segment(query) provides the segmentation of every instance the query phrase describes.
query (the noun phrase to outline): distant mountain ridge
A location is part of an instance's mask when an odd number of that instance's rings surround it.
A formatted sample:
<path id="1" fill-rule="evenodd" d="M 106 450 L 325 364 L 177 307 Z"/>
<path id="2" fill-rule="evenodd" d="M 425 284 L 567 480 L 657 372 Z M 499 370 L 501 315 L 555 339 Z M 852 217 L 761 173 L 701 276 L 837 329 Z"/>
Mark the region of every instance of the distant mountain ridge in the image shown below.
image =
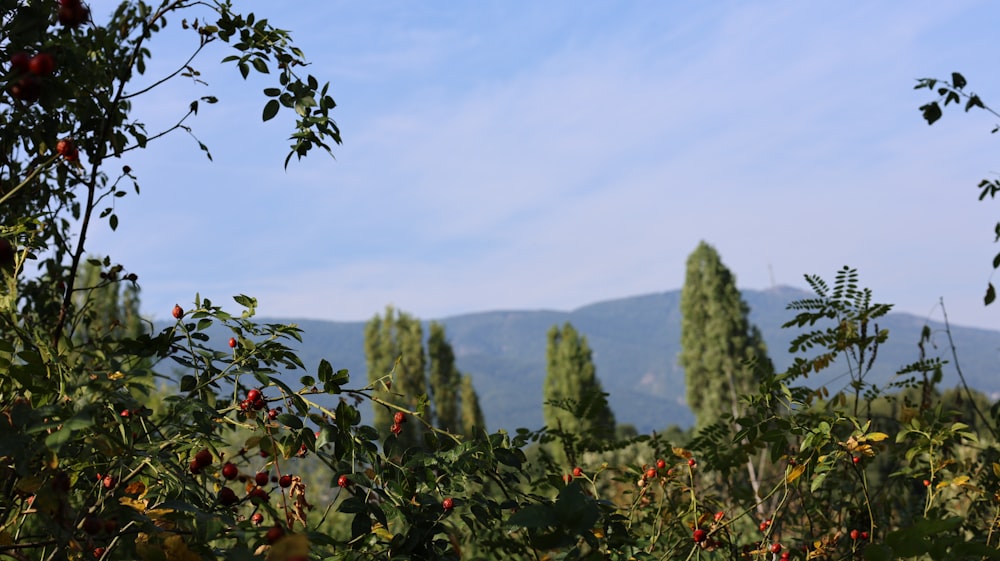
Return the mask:
<path id="1" fill-rule="evenodd" d="M 459 315 L 436 320 L 445 325 L 460 371 L 471 374 L 490 428 L 542 427 L 542 386 L 545 375 L 546 332 L 554 325 L 570 322 L 589 339 L 598 373 L 619 423 L 634 424 L 640 431 L 659 430 L 671 424 L 687 426 L 694 420 L 685 404 L 685 374 L 676 362 L 680 347 L 680 290 L 596 302 L 569 312 L 548 310 L 483 312 Z M 312 372 L 323 357 L 337 367 L 350 369 L 353 388 L 365 385 L 367 377 L 363 347 L 363 323 L 269 318 L 268 322 L 297 323 L 304 331 L 300 355 Z M 751 308 L 751 320 L 761 329 L 776 367 L 784 370 L 792 361 L 787 345 L 800 331 L 780 327 L 795 315 L 785 308 L 790 301 L 814 295 L 791 287 L 778 287 L 766 290 L 745 290 L 741 293 Z M 952 333 L 959 351 L 960 363 L 970 386 L 991 395 L 1000 394 L 997 357 L 1000 350 L 1000 331 L 952 326 Z M 924 320 L 907 313 L 890 313 L 878 325 L 890 330 L 889 342 L 880 348 L 873 379 L 884 382 L 896 369 L 919 358 L 917 345 Z M 951 361 L 943 324 L 930 322 L 936 348 L 927 349 Z M 835 367 L 808 382 L 831 381 L 831 390 L 847 385 L 846 376 Z M 959 383 L 953 364 L 945 366 L 944 388 Z M 363 405 L 362 412 L 368 416 L 371 409 Z"/>

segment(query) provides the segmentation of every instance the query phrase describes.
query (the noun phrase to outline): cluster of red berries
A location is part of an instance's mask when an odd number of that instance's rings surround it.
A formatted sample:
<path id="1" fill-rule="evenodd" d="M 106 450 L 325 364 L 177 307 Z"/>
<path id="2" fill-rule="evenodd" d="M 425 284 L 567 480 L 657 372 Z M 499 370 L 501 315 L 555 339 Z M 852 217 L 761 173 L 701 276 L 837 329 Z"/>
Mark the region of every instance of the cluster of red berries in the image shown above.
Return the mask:
<path id="1" fill-rule="evenodd" d="M 66 138 L 58 141 L 56 145 L 56 152 L 68 162 L 74 162 L 79 160 L 79 151 L 73 139 L 71 138 Z M 111 280 L 115 280 L 113 273 L 101 273 Z M 129 280 L 137 280 L 137 276 L 131 273 Z"/>
<path id="2" fill-rule="evenodd" d="M 254 410 L 258 411 L 266 408 L 267 404 L 260 391 L 256 389 L 252 389 L 247 392 L 247 398 L 239 403 L 240 411 L 247 411 Z"/>
<path id="3" fill-rule="evenodd" d="M 41 93 L 42 85 L 41 79 L 53 73 L 55 69 L 55 62 L 52 55 L 44 52 L 31 56 L 22 51 L 12 55 L 10 59 L 11 70 L 15 76 L 19 76 L 18 80 L 11 85 L 9 90 L 12 97 L 18 100 L 31 104 L 38 100 Z"/>
<path id="4" fill-rule="evenodd" d="M 206 449 L 203 449 L 197 452 L 191 461 L 189 467 L 191 473 L 196 474 L 200 473 L 201 469 L 205 468 L 212 464 L 213 460 L 213 457 L 210 451 Z"/>
<path id="5" fill-rule="evenodd" d="M 862 540 L 868 540 L 870 534 L 866 531 L 860 531 L 856 529 L 852 529 L 849 534 L 851 539 L 855 541 Z"/>
<path id="6" fill-rule="evenodd" d="M 405 413 L 401 411 L 397 411 L 394 415 L 393 424 L 390 429 L 393 434 L 398 436 L 402 431 L 402 424 L 407 421 Z"/>
<path id="7" fill-rule="evenodd" d="M 90 14 L 89 8 L 83 5 L 80 0 L 59 0 L 60 6 L 57 13 L 58 21 L 65 27 L 75 28 L 86 22 Z"/>

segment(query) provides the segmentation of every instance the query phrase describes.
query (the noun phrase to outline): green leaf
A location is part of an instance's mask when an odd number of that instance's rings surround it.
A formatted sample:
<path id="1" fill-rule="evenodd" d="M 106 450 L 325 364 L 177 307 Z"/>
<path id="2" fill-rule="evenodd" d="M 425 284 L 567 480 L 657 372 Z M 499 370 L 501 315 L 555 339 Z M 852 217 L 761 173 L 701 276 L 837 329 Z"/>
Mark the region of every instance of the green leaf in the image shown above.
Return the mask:
<path id="1" fill-rule="evenodd" d="M 263 121 L 267 121 L 275 117 L 281 107 L 278 101 L 274 99 L 270 99 L 267 103 L 264 108 L 263 113 Z"/>
<path id="2" fill-rule="evenodd" d="M 892 549 L 886 545 L 873 543 L 864 548 L 864 559 L 867 561 L 890 561 L 895 558 Z"/>
<path id="3" fill-rule="evenodd" d="M 277 421 L 291 428 L 296 429 L 301 429 L 303 426 L 302 420 L 298 416 L 291 414 L 282 414 L 277 417 Z"/>
<path id="4" fill-rule="evenodd" d="M 937 102 L 931 102 L 933 103 L 926 104 L 920 107 L 923 118 L 927 121 L 928 125 L 931 125 L 942 117 L 942 112 L 940 107 Z"/>
<path id="5" fill-rule="evenodd" d="M 967 84 L 966 79 L 960 73 L 954 72 L 952 74 L 952 84 L 956 89 L 960 89 L 964 88 Z"/>
<path id="6" fill-rule="evenodd" d="M 988 283 L 988 287 L 986 293 L 984 297 L 984 305 L 988 306 L 995 300 L 996 296 L 995 288 L 992 283 Z"/>

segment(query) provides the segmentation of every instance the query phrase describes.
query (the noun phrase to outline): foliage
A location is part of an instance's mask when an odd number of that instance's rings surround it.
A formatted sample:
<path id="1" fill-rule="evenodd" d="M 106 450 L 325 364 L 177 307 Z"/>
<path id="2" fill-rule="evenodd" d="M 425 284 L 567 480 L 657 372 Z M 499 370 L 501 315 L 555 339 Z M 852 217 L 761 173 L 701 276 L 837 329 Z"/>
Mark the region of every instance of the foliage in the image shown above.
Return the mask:
<path id="1" fill-rule="evenodd" d="M 599 442 L 613 440 L 615 433 L 615 417 L 608 404 L 607 397 L 597 376 L 590 348 L 585 337 L 579 334 L 571 324 L 567 323 L 561 327 L 553 326 L 548 333 L 547 360 L 547 370 L 543 391 L 544 395 L 543 412 L 547 426 L 552 433 L 560 436 L 560 446 L 553 447 L 552 452 L 558 463 L 573 462 L 578 451 Z"/>
<path id="2" fill-rule="evenodd" d="M 950 80 L 927 78 L 919 79 L 915 89 L 927 89 L 936 93 L 938 98 L 920 106 L 921 113 L 928 125 L 932 125 L 943 116 L 942 106 L 946 107 L 953 103 L 957 106 L 964 106 L 964 111 L 968 112 L 975 107 L 987 112 L 1000 119 L 1000 113 L 984 103 L 978 95 L 965 89 L 968 84 L 966 78 L 958 72 L 952 72 Z M 979 201 L 984 200 L 987 196 L 993 199 L 1000 190 L 1000 181 L 996 178 L 983 178 L 976 187 L 980 190 Z M 984 300 L 985 305 L 991 305 L 996 300 L 996 289 L 992 282 L 988 282 Z M 994 226 L 994 243 L 1000 242 L 1000 220 Z M 1000 269 L 1000 252 L 993 257 L 993 269 Z M 1000 129 L 1000 123 L 993 127 L 991 133 L 996 134 Z"/>
<path id="3" fill-rule="evenodd" d="M 237 294 L 233 312 L 195 294 L 192 304 L 173 308 L 174 323 L 157 332 L 148 323 L 128 321 L 133 273 L 109 258 L 85 261 L 86 234 L 103 212 L 112 229 L 120 183 L 138 181 L 128 169 L 109 174 L 109 162 L 169 131 L 147 133 L 130 112 L 131 78 L 144 72 L 148 40 L 172 19 L 190 22 L 196 53 L 213 40 L 231 41 L 241 75 L 278 65 L 278 106 L 297 110 L 291 156 L 338 137 L 325 112 L 334 107 L 314 78 L 296 78 L 302 55 L 263 19 L 235 14 L 228 3 L 124 2 L 105 22 L 73 0 L 57 3 L 0 1 L 5 96 L 0 104 L 0 278 L 0 557 L 15 559 L 241 560 L 364 559 L 774 559 L 789 559 L 1000 558 L 996 530 L 1000 517 L 1000 457 L 992 418 L 933 387 L 939 365 L 920 355 L 891 389 L 873 387 L 864 374 L 887 335 L 873 325 L 884 309 L 846 268 L 829 288 L 819 277 L 808 277 L 817 297 L 793 305 L 794 326 L 810 328 L 795 344 L 813 373 L 848 357 L 854 373 L 848 393 L 804 386 L 804 367 L 777 374 L 762 368 L 758 384 L 740 397 L 743 409 L 701 429 L 688 443 L 684 434 L 636 435 L 617 442 L 599 431 L 614 424 L 593 371 L 587 341 L 567 325 L 550 335 L 551 363 L 594 391 L 581 397 L 560 394 L 553 404 L 594 414 L 604 424 L 460 437 L 432 425 L 425 390 L 390 386 L 398 356 L 417 355 L 419 321 L 393 325 L 409 339 L 367 385 L 353 386 L 348 372 L 324 361 L 308 372 L 292 347 L 302 340 L 298 326 L 257 322 L 255 298 Z M 419 446 L 411 446 L 389 429 L 398 412 L 424 435 Z M 368 400 L 394 415 L 363 425 L 358 407 Z M 539 445 L 555 441 L 573 454 L 574 464 L 553 462 Z M 750 457 L 763 466 L 752 494 L 740 479 Z M 45 60 L 23 70 L 21 52 L 58 54 L 52 71 Z M 393 404 L 389 390 L 417 399 Z M 272 118 L 275 105 L 268 100 L 262 117 Z M 189 60 L 177 73 L 194 73 Z"/>
<path id="4" fill-rule="evenodd" d="M 433 412 L 427 399 L 426 360 L 423 347 L 423 333 L 420 321 L 408 314 L 387 306 L 384 317 L 376 315 L 365 327 L 365 351 L 370 384 L 378 388 L 376 395 L 378 399 L 372 402 L 375 413 L 375 425 L 387 429 L 398 437 L 404 447 L 419 446 L 422 441 L 424 431 L 420 423 L 406 423 L 405 411 L 414 410 L 419 418 L 427 422 L 431 421 Z M 395 421 L 397 413 L 403 414 L 402 422 Z"/>
<path id="5" fill-rule="evenodd" d="M 749 309 L 738 291 L 733 274 L 722 262 L 716 250 L 702 240 L 688 258 L 685 282 L 681 294 L 681 350 L 679 361 L 685 372 L 688 404 L 695 416 L 697 428 L 706 427 L 725 414 L 739 415 L 741 407 L 737 396 L 750 391 L 762 373 L 773 369 L 759 330 L 748 321 Z"/>
<path id="6" fill-rule="evenodd" d="M 444 326 L 436 322 L 430 324 L 428 343 L 429 371 L 428 378 L 431 398 L 435 407 L 435 417 L 438 428 L 469 434 L 461 431 L 460 406 L 460 388 L 462 383 L 461 376 L 455 364 L 455 354 L 445 335 Z"/>

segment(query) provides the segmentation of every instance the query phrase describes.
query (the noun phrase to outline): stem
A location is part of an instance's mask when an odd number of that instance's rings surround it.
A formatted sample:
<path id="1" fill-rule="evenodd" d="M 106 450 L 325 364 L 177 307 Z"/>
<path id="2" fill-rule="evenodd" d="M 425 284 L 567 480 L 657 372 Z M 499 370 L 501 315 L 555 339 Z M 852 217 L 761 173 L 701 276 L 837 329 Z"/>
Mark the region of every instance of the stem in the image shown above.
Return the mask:
<path id="1" fill-rule="evenodd" d="M 998 435 L 997 430 L 993 427 L 979 408 L 969 387 L 962 371 L 960 367 L 956 347 L 952 335 L 948 318 L 942 297 L 940 300 L 945 326 L 945 331 L 948 339 L 954 362 L 956 371 L 957 372 L 970 404 L 974 411 L 986 428 L 990 431 L 994 438 L 1000 440 L 1000 435 Z"/>

